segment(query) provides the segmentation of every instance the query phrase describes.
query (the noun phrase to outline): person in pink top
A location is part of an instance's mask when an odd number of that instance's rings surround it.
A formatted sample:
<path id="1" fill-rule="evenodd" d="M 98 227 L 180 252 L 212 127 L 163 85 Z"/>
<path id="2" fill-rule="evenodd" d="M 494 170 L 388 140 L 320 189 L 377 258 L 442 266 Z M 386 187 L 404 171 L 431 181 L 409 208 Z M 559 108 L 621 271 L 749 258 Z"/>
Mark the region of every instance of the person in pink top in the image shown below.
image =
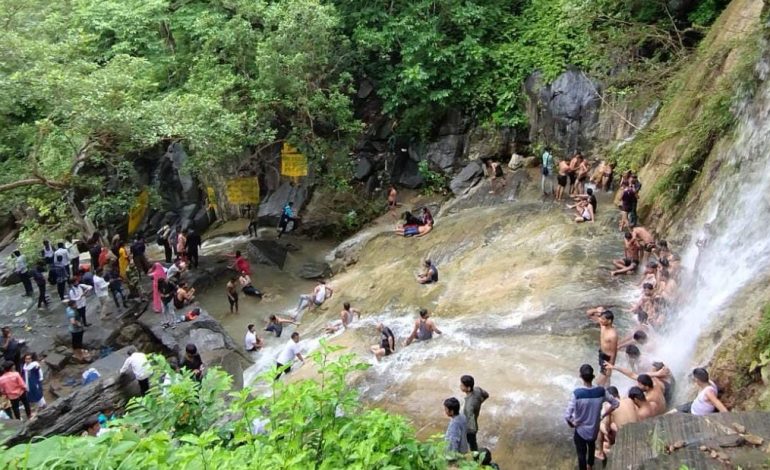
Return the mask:
<path id="1" fill-rule="evenodd" d="M 156 262 L 153 267 L 147 274 L 152 277 L 153 301 L 153 309 L 156 313 L 160 313 L 162 310 L 161 294 L 159 288 L 159 279 L 166 279 L 166 270 L 161 264 Z"/>
<path id="2" fill-rule="evenodd" d="M 6 361 L 3 365 L 3 373 L 0 377 L 0 393 L 8 398 L 11 402 L 13 419 L 21 419 L 19 404 L 22 404 L 28 419 L 32 416 L 29 402 L 27 396 L 27 388 L 25 383 L 21 376 L 15 369 L 15 364 L 11 361 Z"/>
<path id="3" fill-rule="evenodd" d="M 235 259 L 233 264 L 228 266 L 229 269 L 233 269 L 239 273 L 245 273 L 249 275 L 251 274 L 250 265 L 247 259 L 243 257 L 240 251 L 235 251 Z"/>

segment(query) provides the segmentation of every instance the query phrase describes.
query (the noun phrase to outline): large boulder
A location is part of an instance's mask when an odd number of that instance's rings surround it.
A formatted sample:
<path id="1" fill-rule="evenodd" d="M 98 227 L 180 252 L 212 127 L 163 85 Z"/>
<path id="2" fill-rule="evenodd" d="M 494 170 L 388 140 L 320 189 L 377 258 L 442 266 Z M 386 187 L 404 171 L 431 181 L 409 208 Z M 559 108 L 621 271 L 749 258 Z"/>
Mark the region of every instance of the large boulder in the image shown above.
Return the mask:
<path id="1" fill-rule="evenodd" d="M 307 262 L 301 267 L 298 272 L 298 276 L 304 279 L 316 279 L 328 277 L 332 274 L 331 266 L 327 263 L 323 262 Z"/>
<path id="2" fill-rule="evenodd" d="M 218 321 L 213 318 L 206 312 L 201 309 L 201 314 L 196 320 L 178 323 L 172 328 L 164 328 L 161 324 L 160 315 L 144 315 L 138 321 L 144 329 L 152 335 L 163 349 L 165 354 L 177 355 L 181 360 L 187 344 L 195 344 L 204 363 L 207 367 L 219 366 L 232 375 L 234 389 L 240 389 L 243 385 L 243 375 L 244 367 L 251 362 L 241 348 L 225 330 Z"/>
<path id="3" fill-rule="evenodd" d="M 366 155 L 362 155 L 358 157 L 356 164 L 356 168 L 354 172 L 354 178 L 359 181 L 363 181 L 369 176 L 370 176 L 374 168 L 372 163 Z"/>
<path id="4" fill-rule="evenodd" d="M 483 168 L 479 161 L 472 161 L 461 170 L 450 182 L 449 186 L 451 191 L 457 196 L 464 194 L 471 188 L 477 184 L 483 177 Z"/>
<path id="5" fill-rule="evenodd" d="M 436 142 L 430 143 L 427 147 L 425 155 L 426 159 L 446 174 L 452 174 L 460 158 L 462 157 L 465 139 L 464 135 L 451 134 L 439 138 Z"/>
<path id="6" fill-rule="evenodd" d="M 395 158 L 391 176 L 391 182 L 398 184 L 407 188 L 414 189 L 420 187 L 423 183 L 423 178 L 420 173 L 418 164 L 414 159 L 410 158 L 408 153 L 399 153 Z"/>
<path id="7" fill-rule="evenodd" d="M 601 84 L 589 78 L 581 70 L 571 69 L 558 76 L 551 84 L 546 84 L 539 71 L 529 76 L 524 84 L 528 100 L 527 110 L 530 124 L 530 140 L 546 142 L 557 147 L 563 152 L 570 152 L 580 149 L 592 148 L 596 136 L 599 119 Z"/>
<path id="8" fill-rule="evenodd" d="M 124 348 L 104 358 L 94 362 L 91 366 L 97 370 L 101 377 L 97 380 L 86 385 L 76 386 L 73 392 L 56 400 L 43 409 L 39 410 L 35 419 L 24 423 L 17 433 L 9 437 L 4 444 L 10 446 L 26 442 L 35 437 L 44 437 L 59 434 L 76 434 L 82 432 L 85 421 L 89 418 L 97 415 L 105 408 L 123 407 L 130 397 L 139 395 L 138 383 L 129 375 L 120 375 L 119 370 L 127 356 Z"/>
<path id="9" fill-rule="evenodd" d="M 293 202 L 295 211 L 299 211 L 304 206 L 308 196 L 308 189 L 306 185 L 296 185 L 287 181 L 280 185 L 274 192 L 269 195 L 260 204 L 258 214 L 260 223 L 266 225 L 277 225 L 284 207 L 287 202 Z"/>
<path id="10" fill-rule="evenodd" d="M 250 259 L 258 263 L 276 267 L 282 270 L 285 263 L 287 252 L 286 246 L 274 240 L 265 240 L 255 239 L 250 241 L 248 248 Z"/>
<path id="11" fill-rule="evenodd" d="M 493 157 L 501 157 L 503 160 L 510 154 L 508 149 L 512 132 L 504 129 L 483 126 L 473 128 L 468 134 L 465 146 L 465 156 L 469 160 L 487 159 Z"/>

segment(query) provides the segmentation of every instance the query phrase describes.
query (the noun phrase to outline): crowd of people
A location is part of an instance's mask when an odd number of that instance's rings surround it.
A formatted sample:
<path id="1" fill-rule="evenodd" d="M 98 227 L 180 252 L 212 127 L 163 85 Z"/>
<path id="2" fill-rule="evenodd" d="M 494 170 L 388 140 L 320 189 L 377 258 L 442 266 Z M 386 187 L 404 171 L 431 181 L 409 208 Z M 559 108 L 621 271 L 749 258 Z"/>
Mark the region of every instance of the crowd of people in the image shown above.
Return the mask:
<path id="1" fill-rule="evenodd" d="M 682 270 L 680 257 L 638 222 L 637 203 L 641 182 L 630 170 L 621 176 L 615 201 L 620 211 L 618 227 L 623 234 L 623 256 L 612 261 L 611 276 L 639 276 L 640 298 L 624 312 L 634 316 L 635 327 L 621 335 L 614 326 L 616 312 L 602 305 L 588 310 L 587 317 L 599 325 L 598 374 L 590 364 L 580 366 L 578 375 L 584 384 L 572 392 L 564 418 L 572 429 L 580 470 L 592 468 L 596 459 L 605 460 L 621 427 L 665 413 L 670 409 L 675 383 L 670 369 L 655 357 L 655 345 L 676 303 Z M 111 316 L 110 296 L 117 312 L 128 307 L 129 299 L 146 297 L 142 284 L 144 274 L 152 280 L 151 304 L 154 311 L 162 315 L 164 327 L 172 328 L 187 316 L 178 317 L 177 312 L 195 302 L 195 291 L 184 279 L 184 272 L 198 267 L 201 238 L 195 231 L 164 225 L 157 233 L 157 244 L 164 249 L 165 264 L 148 262 L 144 237 L 138 235 L 130 244 L 115 234 L 110 243 L 97 231 L 83 243 L 75 239 L 53 245 L 46 240 L 41 251 L 42 263 L 31 268 L 19 250 L 14 253 L 14 268 L 21 280 L 27 296 L 34 295 L 33 282 L 38 286 L 38 308 L 44 310 L 51 304 L 45 287 L 55 284 L 59 299 L 66 302 L 65 313 L 75 355 L 86 356 L 82 337 L 87 326 L 86 299 L 92 294 L 97 300 L 100 319 Z M 601 162 L 591 175 L 589 161 L 579 152 L 557 162 L 548 146 L 540 157 L 542 195 L 558 201 L 573 200 L 566 208 L 575 211 L 575 223 L 593 223 L 596 219 L 598 190 L 611 191 L 614 187 L 614 164 Z M 20 355 L 21 347 L 8 328 L 3 328 L 3 360 L 0 393 L 8 403 L 0 403 L 8 415 L 19 420 L 21 407 L 31 417 L 31 406 L 45 407 L 42 391 L 43 372 L 35 354 Z M 469 374 L 459 378 L 464 402 L 450 396 L 442 404 L 449 423 L 445 434 L 448 450 L 455 455 L 479 451 L 477 440 L 479 416 L 483 402 L 490 396 Z M 321 279 L 311 293 L 300 295 L 297 306 L 288 318 L 270 314 L 263 330 L 280 338 L 285 325 L 299 326 L 304 313 L 318 308 L 334 295 L 333 287 Z M 718 397 L 718 389 L 706 370 L 698 367 L 691 374 L 700 390 L 693 401 L 672 410 L 700 415 L 727 410 Z M 239 293 L 259 298 L 262 294 L 252 285 L 249 261 L 237 250 L 229 267 L 235 272 L 224 287 L 231 313 L 239 314 Z M 394 232 L 405 237 L 421 237 L 429 233 L 435 224 L 429 207 L 422 207 L 418 216 L 406 211 Z M 131 346 L 121 372 L 134 374 L 141 396 L 148 392 L 152 379 L 146 355 Z M 294 331 L 277 356 L 275 381 L 291 371 L 293 363 L 304 363 L 299 332 Z M 443 334 L 426 309 L 420 308 L 410 334 L 399 345 L 404 347 Z M 375 325 L 380 340 L 370 348 L 377 362 L 395 353 L 398 341 L 391 328 L 380 322 Z M 345 301 L 338 319 L 322 328 L 327 335 L 346 330 L 362 313 Z M 181 365 L 200 381 L 205 368 L 194 344 L 188 344 Z M 248 324 L 243 344 L 247 352 L 256 353 L 266 345 L 254 324 Z M 505 187 L 504 171 L 498 162 L 489 160 L 487 169 L 493 194 Z M 278 238 L 300 222 L 290 201 L 282 212 L 278 228 Z M 438 270 L 434 262 L 426 259 L 416 279 L 421 285 L 439 282 Z M 614 371 L 635 382 L 623 396 L 611 382 Z M 392 185 L 387 192 L 387 209 L 395 218 L 399 195 Z M 99 417 L 88 421 L 86 432 L 95 436 L 107 422 Z M 80 249 L 89 251 L 91 262 L 86 265 L 80 264 Z M 489 449 L 480 449 L 487 464 L 492 464 Z"/>

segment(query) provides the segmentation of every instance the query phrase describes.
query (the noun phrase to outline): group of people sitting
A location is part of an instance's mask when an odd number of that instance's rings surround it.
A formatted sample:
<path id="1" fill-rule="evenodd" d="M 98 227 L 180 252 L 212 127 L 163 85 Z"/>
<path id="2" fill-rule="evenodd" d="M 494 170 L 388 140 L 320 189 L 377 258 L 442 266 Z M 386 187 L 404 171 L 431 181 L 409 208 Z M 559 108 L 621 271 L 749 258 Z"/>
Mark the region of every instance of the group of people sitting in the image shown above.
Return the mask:
<path id="1" fill-rule="evenodd" d="M 433 229 L 434 221 L 431 211 L 426 207 L 422 207 L 420 216 L 415 216 L 409 211 L 403 212 L 403 217 L 404 221 L 398 224 L 395 230 L 396 233 L 405 237 L 420 237 L 429 233 Z"/>
<path id="2" fill-rule="evenodd" d="M 632 224 L 624 234 L 624 258 L 613 260 L 612 276 L 637 274 L 639 265 L 645 266 L 639 282 L 641 293 L 639 299 L 625 312 L 633 315 L 636 324 L 621 338 L 614 325 L 615 313 L 603 305 L 589 309 L 586 315 L 600 326 L 599 371 L 597 386 L 592 385 L 595 376 L 593 367 L 584 363 L 579 372 L 585 386 L 575 390 L 565 417 L 569 425 L 575 428 L 575 441 L 580 469 L 585 469 L 593 465 L 595 459 L 604 460 L 615 440 L 616 434 L 623 426 L 665 413 L 671 405 L 675 383 L 672 373 L 663 362 L 654 357 L 656 346 L 662 343 L 659 335 L 677 301 L 679 281 L 682 271 L 680 256 L 670 249 L 666 240 L 656 240 L 646 228 Z M 718 397 L 718 388 L 704 368 L 695 368 L 691 376 L 699 389 L 695 401 L 671 410 L 701 415 L 727 410 Z M 613 370 L 636 382 L 624 396 L 610 383 Z M 626 366 L 621 366 L 616 363 L 619 350 L 624 353 Z"/>

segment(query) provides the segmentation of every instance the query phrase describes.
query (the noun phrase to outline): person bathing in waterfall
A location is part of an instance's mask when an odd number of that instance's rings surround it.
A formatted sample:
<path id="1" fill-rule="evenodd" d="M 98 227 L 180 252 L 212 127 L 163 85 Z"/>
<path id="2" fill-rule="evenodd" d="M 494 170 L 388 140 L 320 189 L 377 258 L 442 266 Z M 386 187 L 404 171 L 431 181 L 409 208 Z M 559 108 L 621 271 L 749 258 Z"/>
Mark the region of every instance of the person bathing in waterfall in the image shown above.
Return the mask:
<path id="1" fill-rule="evenodd" d="M 266 326 L 265 331 L 275 333 L 275 337 L 280 337 L 282 333 L 285 324 L 291 324 L 297 326 L 299 326 L 301 323 L 296 322 L 292 319 L 280 317 L 275 315 L 270 315 Z"/>
<path id="2" fill-rule="evenodd" d="M 616 360 L 618 340 L 618 334 L 614 324 L 614 315 L 612 311 L 608 310 L 604 310 L 600 314 L 589 317 L 600 325 L 600 346 L 598 351 L 600 376 L 597 382 L 600 385 L 609 385 L 611 373 L 611 368 L 607 368 L 607 364 L 614 364 Z"/>
<path id="3" fill-rule="evenodd" d="M 250 276 L 245 272 L 241 272 L 238 278 L 239 283 L 242 291 L 245 295 L 253 297 L 262 298 L 263 294 L 253 286 Z"/>
<path id="4" fill-rule="evenodd" d="M 396 234 L 406 237 L 420 237 L 425 235 L 432 230 L 434 223 L 432 215 L 427 207 L 423 207 L 421 216 L 417 217 L 407 210 L 403 215 L 405 221 L 397 226 L 395 230 Z"/>
<path id="5" fill-rule="evenodd" d="M 603 461 L 612 446 L 615 442 L 616 435 L 621 428 L 627 424 L 637 423 L 639 420 L 637 408 L 633 400 L 627 397 L 621 399 L 617 388 L 613 386 L 607 387 L 607 392 L 619 401 L 619 406 L 611 411 L 609 403 L 604 403 L 602 412 L 605 417 L 601 420 L 595 455 L 596 459 Z"/>
<path id="6" fill-rule="evenodd" d="M 358 309 L 352 308 L 349 302 L 344 302 L 343 309 L 340 313 L 340 319 L 332 322 L 324 328 L 327 334 L 332 334 L 342 329 L 346 329 L 354 319 L 354 315 L 356 315 L 360 321 L 361 313 Z"/>
<path id="7" fill-rule="evenodd" d="M 299 321 L 301 318 L 303 311 L 307 308 L 316 308 L 321 306 L 327 299 L 331 298 L 334 292 L 332 288 L 323 280 L 318 280 L 316 286 L 312 294 L 304 294 L 299 297 L 299 302 L 292 319 Z"/>
<path id="8" fill-rule="evenodd" d="M 428 310 L 422 307 L 419 311 L 419 318 L 415 321 L 413 330 L 411 334 L 405 342 L 405 346 L 409 345 L 414 341 L 426 341 L 432 339 L 434 333 L 438 334 L 442 334 L 441 330 L 436 325 L 434 321 L 430 317 Z"/>
<path id="9" fill-rule="evenodd" d="M 226 295 L 229 303 L 230 313 L 239 314 L 239 300 L 237 288 L 236 286 L 237 278 L 233 277 L 227 282 L 226 288 Z"/>
<path id="10" fill-rule="evenodd" d="M 580 201 L 574 206 L 577 216 L 574 220 L 576 223 L 591 222 L 595 222 L 595 215 L 593 206 L 591 205 L 589 201 Z"/>
<path id="11" fill-rule="evenodd" d="M 438 271 L 436 267 L 431 260 L 428 259 L 424 261 L 424 271 L 417 276 L 417 282 L 421 284 L 429 284 L 438 282 Z"/>
<path id="12" fill-rule="evenodd" d="M 718 397 L 718 388 L 715 382 L 711 380 L 708 371 L 703 368 L 697 368 L 692 371 L 692 377 L 699 390 L 698 394 L 693 401 L 677 407 L 673 412 L 689 413 L 696 416 L 703 416 L 719 412 L 725 413 L 729 411 Z"/>
<path id="13" fill-rule="evenodd" d="M 624 236 L 624 259 L 613 259 L 613 264 L 616 269 L 611 272 L 611 276 L 630 274 L 634 273 L 639 268 L 641 248 L 634 237 L 630 232 L 626 232 Z"/>
<path id="14" fill-rule="evenodd" d="M 570 169 L 570 164 L 568 159 L 564 159 L 559 162 L 558 166 L 557 183 L 556 194 L 555 194 L 557 202 L 561 202 L 564 196 L 564 192 L 568 181 Z"/>
<path id="15" fill-rule="evenodd" d="M 389 327 L 383 325 L 380 321 L 376 326 L 377 331 L 380 333 L 380 344 L 371 346 L 371 350 L 378 362 L 380 361 L 383 356 L 391 355 L 395 350 L 395 337 L 392 331 Z"/>

